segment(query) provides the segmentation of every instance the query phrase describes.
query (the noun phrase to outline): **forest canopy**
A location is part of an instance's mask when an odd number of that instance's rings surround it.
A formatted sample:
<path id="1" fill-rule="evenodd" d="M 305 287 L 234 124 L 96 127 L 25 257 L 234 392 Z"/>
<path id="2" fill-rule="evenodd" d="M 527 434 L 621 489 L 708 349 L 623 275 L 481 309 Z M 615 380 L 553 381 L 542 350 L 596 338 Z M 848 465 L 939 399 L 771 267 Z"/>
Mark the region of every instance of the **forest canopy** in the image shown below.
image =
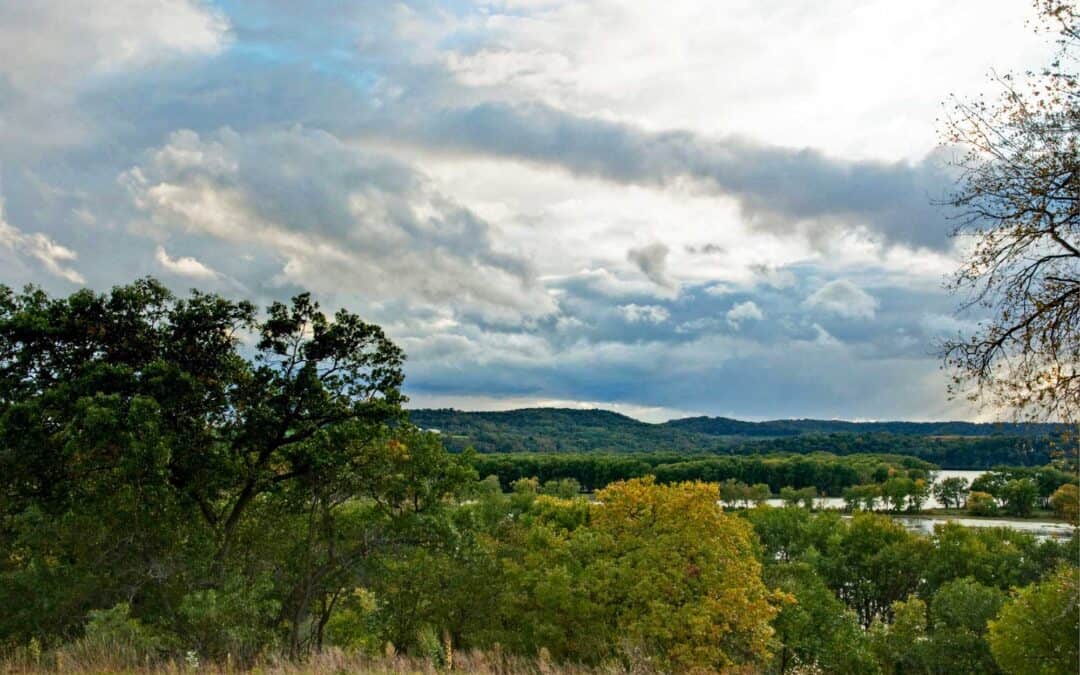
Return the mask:
<path id="1" fill-rule="evenodd" d="M 0 551 L 0 661 L 5 668 L 118 670 L 204 660 L 232 668 L 333 653 L 356 658 L 413 658 L 425 668 L 450 668 L 459 653 L 549 669 L 550 664 L 638 672 L 713 671 L 787 673 L 799 668 L 858 673 L 929 671 L 987 673 L 1022 662 L 1025 621 L 1030 612 L 1057 611 L 1062 632 L 1077 624 L 1070 587 L 1078 541 L 1042 541 L 1021 532 L 942 525 L 929 537 L 913 534 L 886 516 L 861 511 L 812 513 L 813 496 L 870 480 L 929 490 L 923 477 L 933 466 L 918 458 L 867 454 L 697 455 L 662 453 L 492 455 L 446 451 L 443 435 L 413 427 L 402 407 L 403 354 L 379 328 L 344 310 L 328 317 L 306 293 L 258 311 L 252 304 L 196 292 L 179 298 L 150 278 L 100 294 L 84 291 L 56 298 L 39 289 L 0 289 Z M 1059 485 L 1061 476 L 1043 469 L 1001 469 L 978 485 L 1014 504 L 1015 486 L 1029 486 L 1034 497 Z M 776 485 L 788 505 L 727 510 L 720 501 L 755 502 Z M 598 490 L 593 500 L 577 493 L 584 482 Z M 563 482 L 538 479 L 570 472 Z"/>
<path id="2" fill-rule="evenodd" d="M 665 451 L 692 454 L 750 455 L 775 453 L 898 454 L 913 456 L 947 469 L 987 469 L 999 464 L 1020 465 L 1044 465 L 1050 460 L 1056 441 L 1065 430 L 1054 424 L 978 424 L 962 422 L 932 423 L 889 422 L 869 423 L 811 420 L 787 420 L 753 423 L 717 418 L 688 418 L 652 425 L 610 411 L 536 408 L 499 412 L 467 412 L 452 410 L 410 409 L 410 420 L 419 427 L 439 432 L 450 450 L 473 448 L 482 453 L 582 453 L 593 452 L 612 453 Z"/>

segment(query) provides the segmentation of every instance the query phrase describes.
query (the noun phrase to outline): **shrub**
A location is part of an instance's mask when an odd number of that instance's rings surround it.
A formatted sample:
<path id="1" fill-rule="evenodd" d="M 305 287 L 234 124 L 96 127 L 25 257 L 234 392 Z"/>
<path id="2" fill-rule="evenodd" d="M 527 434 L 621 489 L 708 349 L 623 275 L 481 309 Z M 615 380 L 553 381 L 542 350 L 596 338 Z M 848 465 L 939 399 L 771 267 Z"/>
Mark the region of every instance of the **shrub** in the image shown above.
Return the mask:
<path id="1" fill-rule="evenodd" d="M 1073 524 L 1077 524 L 1080 519 L 1080 488 L 1075 484 L 1066 484 L 1058 488 L 1050 498 L 1050 504 L 1055 511 L 1059 516 Z"/>
<path id="2" fill-rule="evenodd" d="M 989 516 L 997 514 L 997 505 L 993 496 L 986 492 L 974 491 L 969 494 L 966 504 L 969 514 L 980 516 Z"/>
<path id="3" fill-rule="evenodd" d="M 242 663 L 251 663 L 265 648 L 274 645 L 275 632 L 268 620 L 277 616 L 280 604 L 268 596 L 274 585 L 268 580 L 253 580 L 231 579 L 223 588 L 195 591 L 185 596 L 179 609 L 185 631 L 184 638 L 200 654 L 217 659 L 232 659 Z"/>
<path id="4" fill-rule="evenodd" d="M 83 668 L 108 670 L 135 668 L 160 659 L 176 646 L 175 640 L 145 625 L 131 615 L 131 609 L 128 603 L 120 603 L 110 608 L 93 610 L 88 613 L 82 638 L 58 647 L 49 657 L 48 662 L 54 662 L 60 672 L 76 666 Z M 35 661 L 41 662 L 40 647 Z"/>

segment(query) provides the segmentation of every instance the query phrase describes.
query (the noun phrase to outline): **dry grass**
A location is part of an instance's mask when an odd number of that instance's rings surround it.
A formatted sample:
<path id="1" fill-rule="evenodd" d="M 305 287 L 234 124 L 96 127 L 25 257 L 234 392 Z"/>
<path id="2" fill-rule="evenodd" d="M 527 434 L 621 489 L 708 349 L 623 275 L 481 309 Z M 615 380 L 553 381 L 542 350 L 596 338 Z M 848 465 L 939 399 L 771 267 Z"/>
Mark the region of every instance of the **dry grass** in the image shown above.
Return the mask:
<path id="1" fill-rule="evenodd" d="M 123 649 L 108 649 L 76 644 L 45 654 L 37 654 L 30 650 L 21 650 L 0 660 L 0 673 L 15 675 L 38 673 L 71 673 L 77 675 L 108 673 L 129 673 L 133 675 L 175 675 L 197 673 L 216 675 L 243 673 L 274 675 L 331 675 L 357 673 L 381 675 L 400 674 L 431 674 L 448 672 L 429 660 L 400 655 L 373 657 L 330 649 L 313 655 L 301 662 L 275 658 L 267 658 L 250 667 L 239 667 L 229 663 L 198 663 L 194 658 L 141 664 Z M 486 675 L 649 675 L 656 671 L 645 663 L 632 663 L 630 667 L 620 664 L 597 667 L 551 663 L 542 653 L 538 658 L 523 658 L 483 652 L 456 652 L 453 659 L 453 671 Z"/>

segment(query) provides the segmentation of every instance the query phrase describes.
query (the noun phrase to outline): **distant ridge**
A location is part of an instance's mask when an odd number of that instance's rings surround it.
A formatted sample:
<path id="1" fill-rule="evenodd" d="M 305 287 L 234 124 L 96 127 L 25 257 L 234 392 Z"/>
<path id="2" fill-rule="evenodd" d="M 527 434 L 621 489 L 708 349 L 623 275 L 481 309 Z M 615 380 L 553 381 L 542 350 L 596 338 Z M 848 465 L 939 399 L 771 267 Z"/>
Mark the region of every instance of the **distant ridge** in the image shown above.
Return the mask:
<path id="1" fill-rule="evenodd" d="M 466 412 L 453 409 L 412 409 L 409 416 L 415 425 L 441 433 L 447 446 L 456 450 L 472 447 L 481 452 L 656 452 L 743 454 L 765 452 L 803 453 L 821 451 L 843 454 L 858 452 L 889 452 L 917 456 L 950 468 L 985 468 L 998 463 L 1031 464 L 1048 460 L 1047 438 L 1060 430 L 1060 425 L 1044 424 L 1024 425 L 952 421 L 940 422 L 853 422 L 837 420 L 792 419 L 752 422 L 721 417 L 690 417 L 656 424 L 643 422 L 619 413 L 601 409 L 529 408 L 515 410 Z"/>
<path id="2" fill-rule="evenodd" d="M 788 436 L 809 433 L 886 433 L 917 436 L 976 436 L 999 435 L 1040 436 L 1055 432 L 1057 425 L 1045 424 L 977 423 L 958 421 L 932 422 L 889 421 L 879 422 L 853 422 L 841 420 L 783 419 L 758 422 L 749 422 L 729 418 L 700 416 L 672 420 L 663 424 L 672 428 L 714 435 L 781 436 Z"/>
<path id="3" fill-rule="evenodd" d="M 923 422 L 900 421 L 858 422 L 840 420 L 798 419 L 781 419 L 755 422 L 723 417 L 699 416 L 675 419 L 661 423 L 647 423 L 617 412 L 603 409 L 551 408 L 525 408 L 502 411 L 468 411 L 447 408 L 443 409 L 416 409 L 409 411 L 414 423 L 424 427 L 428 422 L 453 427 L 463 424 L 495 425 L 516 428 L 532 427 L 537 424 L 556 423 L 578 427 L 613 427 L 641 431 L 646 428 L 657 429 L 670 429 L 713 436 L 782 437 L 813 433 L 885 433 L 914 436 L 979 436 L 998 435 L 1041 436 L 1057 431 L 1059 425 L 1051 424 L 978 423 L 961 421 Z"/>

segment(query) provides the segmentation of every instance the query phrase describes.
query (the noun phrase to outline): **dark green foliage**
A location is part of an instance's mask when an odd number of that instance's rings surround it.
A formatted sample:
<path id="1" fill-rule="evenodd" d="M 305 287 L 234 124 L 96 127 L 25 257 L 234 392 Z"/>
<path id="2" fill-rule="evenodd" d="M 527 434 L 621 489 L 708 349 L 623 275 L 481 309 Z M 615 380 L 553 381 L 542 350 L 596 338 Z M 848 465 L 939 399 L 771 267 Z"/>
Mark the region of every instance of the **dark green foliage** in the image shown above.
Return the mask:
<path id="1" fill-rule="evenodd" d="M 938 501 L 942 503 L 945 508 L 960 508 L 963 504 L 965 497 L 968 492 L 968 484 L 966 480 L 960 477 L 949 477 L 938 482 L 933 488 L 934 494 Z"/>
<path id="2" fill-rule="evenodd" d="M 1070 675 L 1076 672 L 1080 657 L 1080 640 L 1076 639 L 1080 631 L 1080 569 L 1072 565 L 1063 567 L 1035 584 L 1016 590 L 1002 608 L 1001 612 L 989 625 L 989 638 L 991 653 L 1004 672 L 1020 675 Z"/>
<path id="3" fill-rule="evenodd" d="M 989 621 L 996 617 L 1007 596 L 1005 592 L 993 587 L 985 586 L 970 578 L 960 578 L 946 583 L 933 595 L 930 605 L 930 621 L 931 633 L 929 643 L 926 647 L 926 659 L 932 672 L 946 674 L 978 674 L 999 672 L 991 654 L 986 638 Z"/>
<path id="4" fill-rule="evenodd" d="M 1043 465 L 1050 461 L 1052 447 L 1050 438 L 1045 436 L 1028 437 L 1003 435 L 966 436 L 911 436 L 888 433 L 836 433 L 825 435 L 813 434 L 741 444 L 732 452 L 740 454 L 751 453 L 783 452 L 802 453 L 825 451 L 839 455 L 860 454 L 893 454 L 914 457 L 947 469 L 985 469 L 1002 464 L 1025 466 Z"/>
<path id="5" fill-rule="evenodd" d="M 242 666 L 274 653 L 297 658 L 327 645 L 376 652 L 392 647 L 448 668 L 448 648 L 498 650 L 515 655 L 628 667 L 640 658 L 670 670 L 745 668 L 774 672 L 994 672 L 986 635 L 1006 661 L 1028 658 L 1015 639 L 1032 611 L 1069 603 L 1066 574 L 1080 544 L 1045 542 L 1015 531 L 942 525 L 932 537 L 917 536 L 882 514 L 813 513 L 805 508 L 819 494 L 844 494 L 854 508 L 881 495 L 897 509 L 918 509 L 932 465 L 918 458 L 851 452 L 884 443 L 883 436 L 788 436 L 738 448 L 790 447 L 786 454 L 703 454 L 684 451 L 502 454 L 446 453 L 443 438 L 408 425 L 400 408 L 401 354 L 378 329 L 342 311 L 331 320 L 305 295 L 270 307 L 262 319 L 250 305 L 198 293 L 179 300 L 151 279 L 98 295 L 84 291 L 65 298 L 0 290 L 0 647 L 50 662 L 108 654 L 131 667 L 186 654 Z M 1024 513 L 1071 478 L 1048 468 L 999 469 L 978 483 L 1011 512 Z M 718 498 L 748 506 L 777 492 L 794 506 L 724 513 Z M 611 422 L 640 440 L 641 424 L 595 413 L 593 434 Z M 839 444 L 837 454 L 811 452 L 823 438 Z M 594 502 L 578 493 L 608 486 Z M 1047 575 L 1058 568 L 1061 584 L 1046 586 Z M 549 420 L 553 429 L 568 419 L 557 410 Z"/>
<path id="6" fill-rule="evenodd" d="M 599 489 L 614 481 L 652 475 L 662 484 L 696 480 L 711 482 L 738 481 L 747 485 L 764 484 L 776 495 L 785 487 L 817 489 L 817 494 L 839 496 L 846 487 L 875 481 L 878 475 L 893 473 L 921 477 L 937 467 L 913 458 L 887 455 L 857 455 L 842 457 L 821 453 L 810 455 L 730 456 L 689 456 L 677 453 L 588 453 L 582 454 L 543 453 L 477 454 L 470 459 L 481 476 L 496 476 L 506 491 L 515 480 L 536 476 L 541 482 L 566 478 L 576 479 L 583 489 L 590 491 Z"/>
<path id="7" fill-rule="evenodd" d="M 617 413 L 601 410 L 583 410 L 548 408 L 537 408 L 502 412 L 466 412 L 451 410 L 414 409 L 409 411 L 410 420 L 420 428 L 438 430 L 451 450 L 473 447 L 482 452 L 585 452 L 600 451 L 615 452 L 638 451 L 718 451 L 727 445 L 724 440 L 675 430 L 662 425 L 648 424 Z"/>
<path id="8" fill-rule="evenodd" d="M 1015 516 L 1028 516 L 1032 513 L 1038 494 L 1038 487 L 1032 479 L 1023 478 L 1008 481 L 1001 489 L 1001 497 L 1004 503 L 1006 513 Z"/>
<path id="9" fill-rule="evenodd" d="M 984 469 L 1000 464 L 1028 466 L 1045 464 L 1050 460 L 1051 442 L 1062 432 L 1057 425 L 1006 425 L 957 422 L 941 423 L 861 423 L 807 420 L 788 420 L 756 423 L 718 418 L 692 418 L 651 425 L 610 411 L 536 408 L 501 412 L 465 412 L 453 410 L 418 409 L 410 411 L 410 419 L 418 426 L 439 431 L 449 449 L 456 450 L 472 447 L 483 453 L 675 452 L 735 455 L 780 453 L 897 454 L 917 457 L 942 467 L 957 469 Z"/>
<path id="10" fill-rule="evenodd" d="M 681 430 L 720 436 L 755 436 L 778 437 L 811 434 L 860 433 L 883 433 L 906 436 L 984 436 L 996 434 L 1015 436 L 1038 436 L 1058 431 L 1058 426 L 1051 424 L 993 424 L 962 422 L 851 422 L 839 420 L 819 420 L 805 419 L 750 422 L 718 417 L 692 417 L 670 421 L 665 424 Z"/>
<path id="11" fill-rule="evenodd" d="M 1003 501 L 1008 512 L 1018 514 L 1029 513 L 1032 507 L 1048 508 L 1050 498 L 1057 489 L 1064 485 L 1078 483 L 1077 475 L 1051 465 L 1036 467 L 996 466 L 991 470 L 975 479 L 970 486 L 970 490 L 988 493 Z M 1026 481 L 1019 484 L 1014 481 Z"/>
<path id="12" fill-rule="evenodd" d="M 797 604 L 784 606 L 774 623 L 780 643 L 771 668 L 776 672 L 798 667 L 834 672 L 939 673 L 999 673 L 988 643 L 988 627 L 1006 600 L 1009 590 L 1025 587 L 1078 560 L 1078 540 L 1040 542 L 1028 534 L 1006 529 L 967 528 L 951 523 L 937 527 L 932 538 L 913 534 L 883 515 L 860 513 L 847 520 L 831 512 L 814 513 L 798 508 L 760 507 L 741 512 L 753 525 L 762 545 L 761 558 L 766 564 L 765 577 L 793 595 Z M 1027 658 L 1058 656 L 1045 640 L 1027 654 Z M 850 636 L 842 606 L 867 630 Z M 865 656 L 868 645 L 877 663 L 868 663 Z M 1049 630 L 1068 629 L 1044 619 Z M 836 640 L 841 640 L 848 652 L 836 651 Z M 1008 629 L 1015 632 L 1022 622 L 1016 620 Z M 832 595 L 821 594 L 822 583 Z M 1073 594 L 1072 607 L 1080 600 Z"/>
<path id="13" fill-rule="evenodd" d="M 1050 541 L 1040 542 L 1025 533 L 1004 528 L 967 528 L 954 523 L 937 525 L 933 539 L 935 553 L 923 571 L 926 587 L 934 591 L 953 578 L 969 577 L 984 585 L 1004 590 L 1029 584 L 1035 581 L 1048 571 L 1063 562 L 1080 560 L 1079 541 L 1075 537 L 1063 542 Z"/>
<path id="14" fill-rule="evenodd" d="M 782 674 L 799 668 L 818 666 L 823 672 L 854 675 L 877 672 L 877 666 L 870 651 L 866 634 L 862 631 L 854 614 L 841 602 L 809 564 L 805 563 L 768 566 L 765 575 L 766 583 L 792 595 L 791 601 L 783 605 L 773 624 L 779 644 L 770 671 Z"/>
<path id="15" fill-rule="evenodd" d="M 181 300 L 148 278 L 101 295 L 86 290 L 58 299 L 32 287 L 19 295 L 0 287 L 0 551 L 1 642 L 77 635 L 92 612 L 127 604 L 133 621 L 179 636 L 202 653 L 248 658 L 277 642 L 292 652 L 320 639 L 327 607 L 389 541 L 422 541 L 436 534 L 422 515 L 443 505 L 445 495 L 473 474 L 444 452 L 436 439 L 401 425 L 402 352 L 376 327 L 343 310 L 328 319 L 307 294 L 270 306 L 262 319 L 250 304 L 196 292 Z"/>

